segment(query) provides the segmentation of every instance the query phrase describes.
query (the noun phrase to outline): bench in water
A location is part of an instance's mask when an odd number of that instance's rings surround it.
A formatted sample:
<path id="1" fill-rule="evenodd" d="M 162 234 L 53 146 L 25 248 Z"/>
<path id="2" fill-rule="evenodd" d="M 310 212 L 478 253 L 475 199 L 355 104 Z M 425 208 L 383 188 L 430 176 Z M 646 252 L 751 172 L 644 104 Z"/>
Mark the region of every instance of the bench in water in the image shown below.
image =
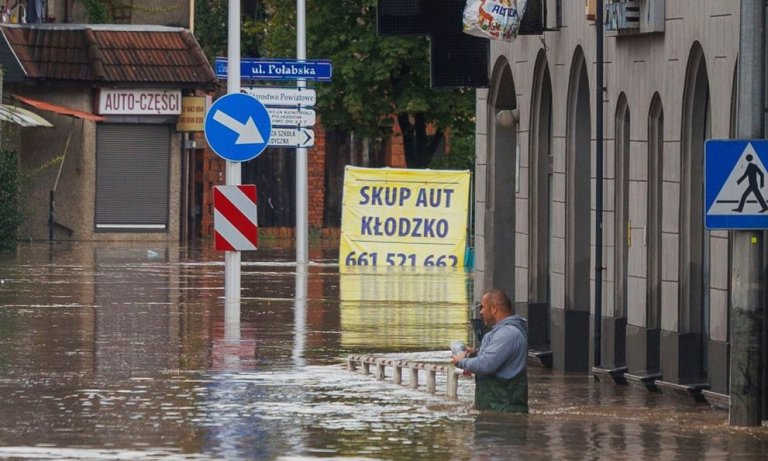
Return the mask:
<path id="1" fill-rule="evenodd" d="M 629 383 L 625 375 L 628 371 L 627 366 L 604 365 L 606 366 L 592 367 L 592 372 L 594 377 L 599 380 L 610 379 L 616 384 L 624 385 Z"/>
<path id="2" fill-rule="evenodd" d="M 354 373 L 360 366 L 364 375 L 374 374 L 377 380 L 383 380 L 387 377 L 386 370 L 387 366 L 393 370 L 391 374 L 394 384 L 403 384 L 403 369 L 409 373 L 409 387 L 418 390 L 420 370 L 426 378 L 426 391 L 434 395 L 437 391 L 437 374 L 442 372 L 446 377 L 446 388 L 445 395 L 451 400 L 458 400 L 458 377 L 464 372 L 451 365 L 441 365 L 432 363 L 393 359 L 362 355 L 349 355 L 347 361 L 347 369 Z M 375 371 L 371 372 L 371 366 L 375 366 Z"/>
<path id="3" fill-rule="evenodd" d="M 674 382 L 660 380 L 656 380 L 655 385 L 662 390 L 669 390 L 675 393 L 685 396 L 690 396 L 698 403 L 707 402 L 702 392 L 709 389 L 709 385 L 707 383 L 695 382 L 697 381 L 688 382 L 684 381 Z"/>
<path id="4" fill-rule="evenodd" d="M 642 370 L 630 373 L 624 373 L 624 376 L 629 383 L 639 387 L 643 387 L 652 392 L 660 392 L 659 388 L 656 385 L 656 381 L 662 379 L 663 375 L 659 371 L 653 370 Z"/>

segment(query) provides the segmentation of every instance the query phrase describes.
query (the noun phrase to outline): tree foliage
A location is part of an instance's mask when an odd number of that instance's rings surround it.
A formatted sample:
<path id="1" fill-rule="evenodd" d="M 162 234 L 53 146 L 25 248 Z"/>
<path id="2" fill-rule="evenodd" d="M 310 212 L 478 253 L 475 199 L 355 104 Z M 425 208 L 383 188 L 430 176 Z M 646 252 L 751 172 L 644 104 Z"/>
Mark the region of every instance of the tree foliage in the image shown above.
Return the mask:
<path id="1" fill-rule="evenodd" d="M 391 134 L 393 123 L 398 120 L 403 134 L 409 166 L 426 167 L 441 143 L 446 129 L 462 137 L 473 130 L 474 104 L 474 91 L 430 88 L 429 42 L 423 37 L 378 37 L 376 29 L 376 0 L 338 0 L 331 2 L 320 0 L 307 0 L 307 55 L 309 59 L 329 58 L 334 68 L 333 82 L 315 84 L 319 99 L 318 110 L 325 126 L 356 132 L 359 136 L 374 137 Z M 261 50 L 273 57 L 294 57 L 296 38 L 295 6 L 278 0 L 263 0 L 266 18 Z M 430 126 L 435 133 L 431 136 L 426 134 Z"/>
<path id="2" fill-rule="evenodd" d="M 102 0 L 75 0 L 82 4 L 86 11 L 86 13 L 90 22 L 96 24 L 100 24 L 112 22 L 112 18 L 110 16 L 107 3 Z"/>
<path id="3" fill-rule="evenodd" d="M 21 193 L 22 179 L 17 167 L 17 158 L 16 154 L 10 151 L 0 148 L 0 249 L 7 249 L 15 246 L 17 237 L 17 230 L 23 219 L 23 213 Z"/>
<path id="4" fill-rule="evenodd" d="M 379 138 L 391 135 L 394 123 L 399 121 L 409 166 L 427 167 L 444 142 L 444 133 L 449 129 L 453 136 L 466 137 L 474 130 L 474 90 L 430 89 L 429 43 L 425 37 L 378 37 L 376 30 L 376 0 L 307 0 L 307 59 L 331 59 L 333 66 L 333 81 L 314 84 L 318 95 L 317 111 L 326 129 L 354 132 L 359 137 Z M 256 49 L 261 52 L 261 57 L 296 58 L 296 4 L 279 0 L 261 0 L 256 8 L 257 14 L 244 19 L 241 34 L 243 55 L 255 56 Z M 197 0 L 197 19 L 196 34 L 209 58 L 226 51 L 227 2 L 223 0 Z"/>

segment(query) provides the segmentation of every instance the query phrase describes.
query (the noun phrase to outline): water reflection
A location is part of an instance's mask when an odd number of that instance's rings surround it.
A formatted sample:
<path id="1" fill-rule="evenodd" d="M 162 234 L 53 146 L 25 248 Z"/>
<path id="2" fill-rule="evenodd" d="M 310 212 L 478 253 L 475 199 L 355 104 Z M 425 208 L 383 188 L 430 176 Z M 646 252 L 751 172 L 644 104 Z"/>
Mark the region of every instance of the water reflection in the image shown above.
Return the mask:
<path id="1" fill-rule="evenodd" d="M 350 349 L 365 350 L 409 351 L 429 349 L 445 349 L 452 339 L 468 340 L 467 324 L 469 317 L 468 305 L 471 292 L 471 280 L 462 269 L 439 267 L 420 268 L 355 266 L 343 268 L 340 274 L 340 298 L 342 346 Z"/>
<path id="2" fill-rule="evenodd" d="M 585 376 L 531 368 L 531 415 L 475 414 L 467 409 L 473 392 L 471 379 L 460 380 L 459 403 L 345 371 L 341 359 L 352 352 L 446 361 L 450 339 L 466 339 L 471 273 L 436 270 L 419 272 L 356 269 L 340 273 L 331 255 L 311 254 L 312 264 L 297 268 L 292 249 L 268 248 L 244 256 L 239 316 L 225 306 L 223 256 L 208 250 L 133 244 L 24 245 L 15 253 L 0 254 L 0 456 L 51 459 L 155 459 L 170 456 L 180 459 L 272 459 L 346 457 L 378 459 L 602 459 L 731 458 L 762 459 L 768 451 L 768 429 L 735 430 L 726 426 L 726 413 L 667 395 L 595 382 Z"/>
<path id="3" fill-rule="evenodd" d="M 294 345 L 292 354 L 292 358 L 296 367 L 301 367 L 305 366 L 304 354 L 307 330 L 306 326 L 307 318 L 307 293 L 308 269 L 306 264 L 298 264 L 296 270 L 295 294 L 294 313 Z"/>

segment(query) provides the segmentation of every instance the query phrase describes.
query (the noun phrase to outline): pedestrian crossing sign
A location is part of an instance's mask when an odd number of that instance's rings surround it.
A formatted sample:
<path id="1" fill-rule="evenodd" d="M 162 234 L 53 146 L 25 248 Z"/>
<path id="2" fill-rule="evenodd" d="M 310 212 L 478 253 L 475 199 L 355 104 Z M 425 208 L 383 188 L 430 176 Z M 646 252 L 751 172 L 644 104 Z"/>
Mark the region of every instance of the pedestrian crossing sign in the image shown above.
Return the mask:
<path id="1" fill-rule="evenodd" d="M 768 229 L 768 169 L 768 140 L 708 140 L 705 144 L 705 225 L 707 229 L 749 230 Z"/>

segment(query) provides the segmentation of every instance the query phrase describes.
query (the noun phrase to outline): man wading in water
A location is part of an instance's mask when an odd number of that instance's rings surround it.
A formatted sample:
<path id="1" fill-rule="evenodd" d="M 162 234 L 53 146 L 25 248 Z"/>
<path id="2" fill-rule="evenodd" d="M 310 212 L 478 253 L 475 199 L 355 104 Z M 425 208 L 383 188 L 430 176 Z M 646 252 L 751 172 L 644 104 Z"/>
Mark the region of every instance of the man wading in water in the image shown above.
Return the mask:
<path id="1" fill-rule="evenodd" d="M 527 324 L 526 320 L 514 314 L 509 297 L 501 289 L 492 289 L 482 296 L 480 314 L 485 324 L 491 327 L 490 331 L 484 335 L 479 350 L 470 349 L 452 356 L 452 361 L 456 366 L 476 375 L 475 408 L 480 411 L 500 411 L 528 413 L 527 352 Z"/>

